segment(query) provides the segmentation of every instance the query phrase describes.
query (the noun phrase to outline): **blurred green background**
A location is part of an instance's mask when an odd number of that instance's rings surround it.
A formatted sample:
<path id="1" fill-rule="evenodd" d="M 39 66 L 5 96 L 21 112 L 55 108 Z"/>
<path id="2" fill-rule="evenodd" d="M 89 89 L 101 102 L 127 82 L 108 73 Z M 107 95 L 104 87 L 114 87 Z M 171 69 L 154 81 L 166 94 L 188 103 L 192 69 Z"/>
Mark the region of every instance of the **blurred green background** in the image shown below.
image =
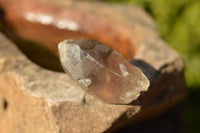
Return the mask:
<path id="1" fill-rule="evenodd" d="M 184 132 L 191 133 L 200 133 L 200 103 L 199 105 L 200 99 L 200 0 L 100 0 L 105 1 L 111 3 L 124 3 L 135 6 L 135 5 L 139 6 L 145 10 L 150 14 L 157 24 L 161 37 L 172 47 L 177 51 L 178 51 L 184 60 L 186 68 L 185 73 L 188 90 L 188 96 L 185 113 L 184 124 Z M 95 0 L 88 0 L 93 1 Z"/>

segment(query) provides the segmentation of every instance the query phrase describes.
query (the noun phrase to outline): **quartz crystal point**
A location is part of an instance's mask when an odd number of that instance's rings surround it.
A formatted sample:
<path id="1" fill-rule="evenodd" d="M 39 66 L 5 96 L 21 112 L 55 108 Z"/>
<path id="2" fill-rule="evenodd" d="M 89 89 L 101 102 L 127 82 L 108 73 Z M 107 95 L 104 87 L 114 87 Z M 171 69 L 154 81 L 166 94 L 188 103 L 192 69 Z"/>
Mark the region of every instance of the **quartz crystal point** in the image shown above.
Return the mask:
<path id="1" fill-rule="evenodd" d="M 135 66 L 131 65 L 128 61 L 117 52 L 106 46 L 102 44 L 97 41 L 91 40 L 67 40 L 60 43 L 58 47 L 59 51 L 60 59 L 64 70 L 68 73 L 80 83 L 85 86 L 94 94 L 106 102 L 112 104 L 128 104 L 135 100 L 140 96 L 140 92 L 147 91 L 149 85 L 149 81 L 140 69 Z"/>

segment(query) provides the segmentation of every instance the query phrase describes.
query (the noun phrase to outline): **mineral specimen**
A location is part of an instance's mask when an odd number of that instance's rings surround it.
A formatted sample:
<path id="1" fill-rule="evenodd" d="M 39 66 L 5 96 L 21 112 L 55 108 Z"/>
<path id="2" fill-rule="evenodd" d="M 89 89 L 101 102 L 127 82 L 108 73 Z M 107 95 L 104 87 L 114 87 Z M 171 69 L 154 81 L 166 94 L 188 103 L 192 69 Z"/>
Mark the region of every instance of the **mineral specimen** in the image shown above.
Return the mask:
<path id="1" fill-rule="evenodd" d="M 61 63 L 64 70 L 68 73 L 80 83 L 85 86 L 89 88 L 89 92 L 90 91 L 103 100 L 108 103 L 113 104 L 128 104 L 135 100 L 140 96 L 140 92 L 148 90 L 149 85 L 149 81 L 140 69 L 132 65 L 122 57 L 119 53 L 104 45 L 97 41 L 91 40 L 67 40 L 60 43 L 58 47 L 60 56 Z"/>

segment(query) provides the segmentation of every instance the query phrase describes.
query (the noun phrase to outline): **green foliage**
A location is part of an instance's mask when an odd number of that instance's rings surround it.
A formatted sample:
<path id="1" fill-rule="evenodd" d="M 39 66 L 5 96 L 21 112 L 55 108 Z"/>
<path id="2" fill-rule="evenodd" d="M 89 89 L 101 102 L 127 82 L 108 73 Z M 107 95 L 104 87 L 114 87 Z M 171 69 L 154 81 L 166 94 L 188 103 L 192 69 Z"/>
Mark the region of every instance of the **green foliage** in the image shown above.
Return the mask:
<path id="1" fill-rule="evenodd" d="M 200 75 L 200 1 L 191 3 L 186 6 L 185 5 L 185 9 L 182 14 L 178 17 L 170 31 L 169 35 L 166 36 L 167 41 L 176 49 L 180 52 L 186 64 L 186 80 L 188 84 L 188 86 L 200 86 L 200 81 L 199 83 Z"/>
<path id="2" fill-rule="evenodd" d="M 145 9 L 155 20 L 158 26 L 161 37 L 165 40 L 174 48 L 180 53 L 185 62 L 186 66 L 186 81 L 189 88 L 193 88 L 193 86 L 199 86 L 196 88 L 200 88 L 200 81 L 199 83 L 200 75 L 200 1 L 198 0 L 143 0 L 105 0 L 103 1 L 112 2 L 125 2 L 131 4 L 135 4 L 139 5 Z"/>

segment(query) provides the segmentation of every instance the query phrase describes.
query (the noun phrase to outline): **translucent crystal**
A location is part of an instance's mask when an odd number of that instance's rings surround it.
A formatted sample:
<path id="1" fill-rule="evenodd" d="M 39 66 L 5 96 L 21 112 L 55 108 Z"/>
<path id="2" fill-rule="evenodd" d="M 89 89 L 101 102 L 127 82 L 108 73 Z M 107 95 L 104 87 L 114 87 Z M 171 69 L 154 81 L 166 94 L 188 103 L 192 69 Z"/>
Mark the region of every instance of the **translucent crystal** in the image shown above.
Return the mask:
<path id="1" fill-rule="evenodd" d="M 115 104 L 128 104 L 135 100 L 140 96 L 140 92 L 147 91 L 149 85 L 149 81 L 140 69 L 130 64 L 117 52 L 106 46 L 96 41 L 92 40 L 68 40 L 60 43 L 58 47 L 60 56 L 61 63 L 65 71 L 68 73 L 80 83 L 87 87 L 92 92 L 98 97 L 108 103 Z"/>

